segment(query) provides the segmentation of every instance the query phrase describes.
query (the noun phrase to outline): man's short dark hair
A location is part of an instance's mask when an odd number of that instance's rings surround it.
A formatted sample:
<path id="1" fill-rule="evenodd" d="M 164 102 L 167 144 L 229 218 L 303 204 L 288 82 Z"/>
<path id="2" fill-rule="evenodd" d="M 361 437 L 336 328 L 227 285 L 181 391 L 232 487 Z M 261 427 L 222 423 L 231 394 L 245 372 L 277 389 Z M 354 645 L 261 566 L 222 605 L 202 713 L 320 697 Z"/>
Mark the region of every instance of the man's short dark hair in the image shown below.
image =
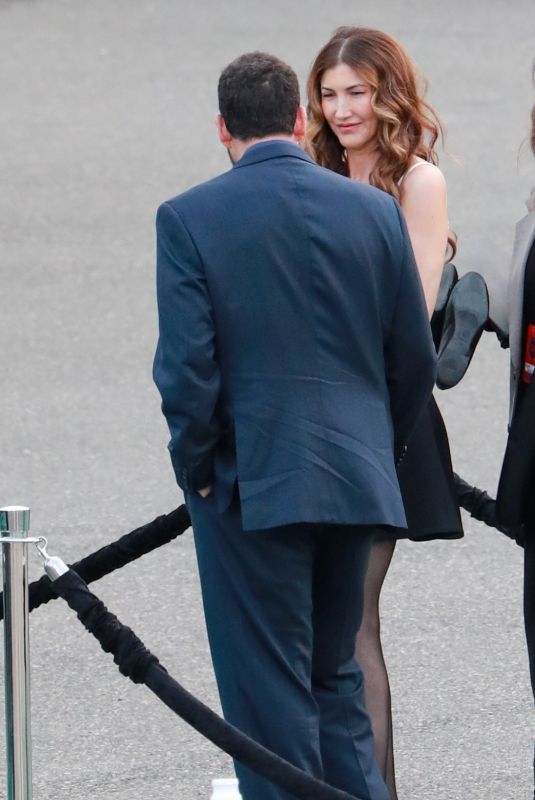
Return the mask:
<path id="1" fill-rule="evenodd" d="M 292 134 L 300 101 L 299 86 L 297 76 L 290 66 L 274 56 L 261 52 L 253 52 L 242 55 L 229 64 L 223 71 L 219 80 L 218 89 L 219 109 L 229 132 L 234 138 L 242 140 L 265 137 L 271 134 Z"/>

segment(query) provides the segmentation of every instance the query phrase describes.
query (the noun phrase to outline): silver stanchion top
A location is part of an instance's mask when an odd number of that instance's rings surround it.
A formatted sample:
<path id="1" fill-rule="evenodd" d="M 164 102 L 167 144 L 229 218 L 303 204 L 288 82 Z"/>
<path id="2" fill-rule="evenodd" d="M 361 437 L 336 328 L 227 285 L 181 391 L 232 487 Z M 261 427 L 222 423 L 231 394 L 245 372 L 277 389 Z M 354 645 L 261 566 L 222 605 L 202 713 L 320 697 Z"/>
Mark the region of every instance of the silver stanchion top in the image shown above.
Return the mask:
<path id="1" fill-rule="evenodd" d="M 0 533 L 8 532 L 11 533 L 28 533 L 30 526 L 30 508 L 23 506 L 7 506 L 0 509 Z"/>

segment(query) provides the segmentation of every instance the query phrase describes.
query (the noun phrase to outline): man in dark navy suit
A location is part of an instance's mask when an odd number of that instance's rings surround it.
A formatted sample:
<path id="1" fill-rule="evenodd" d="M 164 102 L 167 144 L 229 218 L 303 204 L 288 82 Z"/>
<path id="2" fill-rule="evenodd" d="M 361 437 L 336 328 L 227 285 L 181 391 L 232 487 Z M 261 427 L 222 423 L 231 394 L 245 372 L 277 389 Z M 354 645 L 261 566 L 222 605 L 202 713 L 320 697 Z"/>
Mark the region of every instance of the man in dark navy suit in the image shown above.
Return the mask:
<path id="1" fill-rule="evenodd" d="M 405 517 L 394 466 L 434 385 L 435 357 L 425 306 L 400 206 L 388 195 L 317 166 L 298 145 L 305 133 L 305 111 L 300 107 L 297 78 L 288 66 L 268 54 L 250 53 L 232 62 L 220 75 L 218 130 L 233 163 L 232 170 L 161 205 L 157 216 L 160 336 L 153 371 L 171 433 L 170 450 L 177 481 L 184 491 L 192 518 L 210 646 L 224 714 L 230 722 L 301 768 L 363 799 L 387 800 L 387 791 L 374 760 L 372 734 L 363 701 L 362 674 L 352 655 L 362 608 L 362 588 L 369 548 L 378 526 L 405 526 Z M 237 763 L 243 800 L 280 800 L 289 796 Z"/>

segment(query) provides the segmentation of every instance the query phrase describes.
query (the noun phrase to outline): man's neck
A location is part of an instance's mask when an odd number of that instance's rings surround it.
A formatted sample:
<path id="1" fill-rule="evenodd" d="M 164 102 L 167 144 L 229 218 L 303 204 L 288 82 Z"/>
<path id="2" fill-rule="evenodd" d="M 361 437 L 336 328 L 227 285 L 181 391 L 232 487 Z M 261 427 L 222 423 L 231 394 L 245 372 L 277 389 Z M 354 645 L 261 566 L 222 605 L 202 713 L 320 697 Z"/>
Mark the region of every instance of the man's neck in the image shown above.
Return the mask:
<path id="1" fill-rule="evenodd" d="M 231 147 L 229 147 L 229 154 L 233 163 L 239 161 L 250 147 L 257 144 L 272 141 L 287 141 L 296 144 L 297 141 L 294 135 L 286 134 L 275 134 L 264 137 L 252 138 L 245 140 L 233 139 Z"/>

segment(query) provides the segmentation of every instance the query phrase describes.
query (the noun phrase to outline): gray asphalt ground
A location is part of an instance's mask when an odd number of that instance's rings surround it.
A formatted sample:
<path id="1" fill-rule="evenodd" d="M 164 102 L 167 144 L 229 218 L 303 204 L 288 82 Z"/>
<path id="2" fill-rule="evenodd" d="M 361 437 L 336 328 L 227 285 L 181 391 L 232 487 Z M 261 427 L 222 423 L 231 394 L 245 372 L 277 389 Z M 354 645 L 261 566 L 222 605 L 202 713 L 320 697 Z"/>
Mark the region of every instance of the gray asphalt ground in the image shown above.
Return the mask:
<path id="1" fill-rule="evenodd" d="M 448 128 L 448 152 L 441 160 L 448 180 L 451 223 L 459 238 L 458 266 L 463 271 L 493 259 L 505 272 L 515 225 L 535 177 L 535 164 L 525 143 L 534 94 L 529 76 L 535 51 L 535 5 L 532 0 L 408 0 L 402 3 L 374 0 L 195 2 L 179 0 L 0 0 L 1 303 L 0 346 L 2 350 L 0 504 L 31 505 L 34 531 L 49 536 L 51 551 L 71 561 L 180 503 L 166 452 L 167 432 L 150 372 L 157 331 L 154 289 L 154 213 L 163 200 L 229 167 L 215 136 L 216 84 L 220 70 L 241 51 L 266 48 L 291 62 L 304 80 L 316 52 L 338 24 L 365 24 L 383 28 L 400 39 L 430 79 L 430 98 L 440 111 Z M 533 719 L 521 617 L 521 550 L 500 535 L 466 518 L 466 538 L 459 543 L 400 544 L 385 590 L 383 630 L 393 690 L 399 795 L 402 800 L 520 800 L 530 798 Z M 232 774 L 229 760 L 159 704 L 149 691 L 126 682 L 61 601 L 31 615 L 35 799 L 208 800 L 211 779 Z M 146 642 L 176 678 L 214 707 L 218 707 L 206 640 L 191 535 L 100 582 L 98 594 Z M 507 355 L 487 333 L 464 380 L 452 391 L 437 394 L 450 431 L 455 466 L 463 476 L 494 492 L 506 435 Z M 5 796 L 5 766 L 0 762 L 0 795 Z M 41 574 L 37 556 L 31 553 L 32 576 Z"/>

